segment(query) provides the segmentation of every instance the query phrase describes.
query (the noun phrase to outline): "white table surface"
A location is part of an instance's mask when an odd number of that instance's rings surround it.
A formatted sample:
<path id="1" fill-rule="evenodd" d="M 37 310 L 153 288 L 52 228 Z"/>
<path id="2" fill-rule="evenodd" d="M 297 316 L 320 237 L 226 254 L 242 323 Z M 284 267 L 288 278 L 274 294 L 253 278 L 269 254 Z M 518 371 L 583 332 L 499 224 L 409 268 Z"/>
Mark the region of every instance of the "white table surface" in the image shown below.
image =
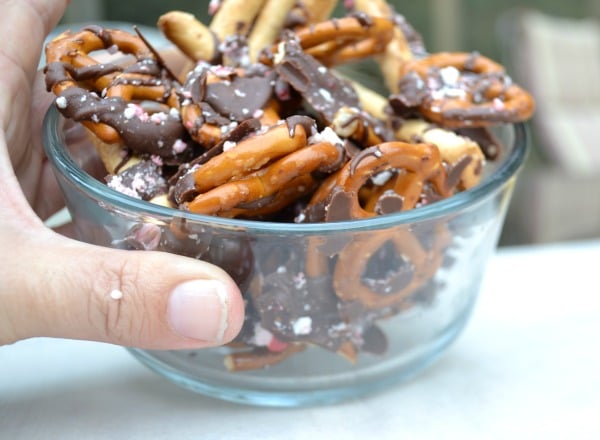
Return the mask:
<path id="1" fill-rule="evenodd" d="M 146 369 L 121 348 L 99 343 L 39 338 L 0 348 L 0 439 L 312 439 L 330 438 L 487 439 L 600 439 L 600 288 L 597 283 L 600 270 L 600 240 L 591 242 L 502 249 L 490 261 L 480 300 L 465 331 L 442 359 L 415 379 L 378 394 L 332 406 L 294 409 L 259 408 L 218 401 L 181 389 Z"/>

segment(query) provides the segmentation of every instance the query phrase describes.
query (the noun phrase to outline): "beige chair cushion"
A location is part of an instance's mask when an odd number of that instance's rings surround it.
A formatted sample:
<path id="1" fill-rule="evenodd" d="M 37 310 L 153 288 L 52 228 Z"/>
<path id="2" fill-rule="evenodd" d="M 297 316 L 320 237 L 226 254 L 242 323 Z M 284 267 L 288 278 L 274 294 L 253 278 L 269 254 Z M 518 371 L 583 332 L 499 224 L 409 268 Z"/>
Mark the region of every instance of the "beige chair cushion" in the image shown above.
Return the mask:
<path id="1" fill-rule="evenodd" d="M 534 11 L 527 11 L 519 15 L 517 32 L 518 37 L 513 40 L 511 51 L 516 51 L 513 63 L 520 80 L 533 93 L 537 104 L 533 125 L 540 148 L 561 168 L 570 174 L 587 175 L 600 173 L 600 23 L 592 19 L 579 20 L 553 17 Z"/>

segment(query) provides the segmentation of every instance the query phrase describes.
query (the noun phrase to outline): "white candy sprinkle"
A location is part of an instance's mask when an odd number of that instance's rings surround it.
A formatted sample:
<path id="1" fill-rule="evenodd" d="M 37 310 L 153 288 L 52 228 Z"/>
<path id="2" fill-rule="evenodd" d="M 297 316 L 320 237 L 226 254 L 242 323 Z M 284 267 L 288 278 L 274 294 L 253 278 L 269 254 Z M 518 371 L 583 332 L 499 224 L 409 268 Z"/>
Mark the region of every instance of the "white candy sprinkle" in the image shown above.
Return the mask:
<path id="1" fill-rule="evenodd" d="M 55 102 L 56 102 L 57 107 L 61 109 L 65 109 L 67 106 L 67 100 L 65 97 L 61 96 L 59 97 L 57 97 Z"/>
<path id="2" fill-rule="evenodd" d="M 449 89 L 444 89 L 445 91 L 446 96 L 452 98 L 457 98 L 464 99 L 468 96 L 467 95 L 466 91 L 458 88 L 447 88 Z"/>
<path id="3" fill-rule="evenodd" d="M 449 66 L 444 68 L 440 69 L 439 73 L 441 77 L 443 82 L 447 85 L 454 85 L 457 83 L 460 76 L 460 71 L 453 66 Z"/>
<path id="4" fill-rule="evenodd" d="M 237 143 L 232 141 L 225 141 L 223 144 L 223 151 L 227 151 L 233 148 L 237 145 Z"/>
<path id="5" fill-rule="evenodd" d="M 342 140 L 331 127 L 325 127 L 322 131 L 314 134 L 309 137 L 309 144 L 313 144 L 323 142 L 327 142 L 336 145 L 343 145 L 344 143 Z"/>
<path id="6" fill-rule="evenodd" d="M 174 143 L 172 147 L 172 150 L 177 154 L 182 153 L 187 147 L 187 143 L 186 143 L 180 139 L 177 139 Z"/>
<path id="7" fill-rule="evenodd" d="M 260 324 L 255 324 L 254 329 L 254 333 L 252 341 L 256 346 L 268 346 L 270 342 L 271 342 L 273 338 L 273 334 L 267 330 L 263 328 Z"/>
<path id="8" fill-rule="evenodd" d="M 301 289 L 305 286 L 307 281 L 304 273 L 300 272 L 293 278 L 294 285 L 296 289 Z"/>
<path id="9" fill-rule="evenodd" d="M 308 316 L 298 318 L 292 325 L 293 327 L 294 334 L 299 335 L 306 335 L 310 333 L 312 329 L 312 319 Z"/>
<path id="10" fill-rule="evenodd" d="M 496 98 L 493 99 L 493 107 L 497 110 L 502 110 L 505 108 L 505 104 L 504 103 L 501 99 L 496 97 Z"/>
<path id="11" fill-rule="evenodd" d="M 128 106 L 123 112 L 123 116 L 127 119 L 132 119 L 136 114 L 136 110 L 134 107 L 130 106 Z"/>
<path id="12" fill-rule="evenodd" d="M 331 94 L 328 90 L 320 88 L 318 92 L 325 100 L 329 102 L 333 102 L 333 98 Z"/>
<path id="13" fill-rule="evenodd" d="M 374 184 L 378 186 L 384 185 L 393 175 L 393 174 L 390 170 L 386 170 L 381 172 L 380 172 L 373 176 L 372 177 L 371 179 Z"/>

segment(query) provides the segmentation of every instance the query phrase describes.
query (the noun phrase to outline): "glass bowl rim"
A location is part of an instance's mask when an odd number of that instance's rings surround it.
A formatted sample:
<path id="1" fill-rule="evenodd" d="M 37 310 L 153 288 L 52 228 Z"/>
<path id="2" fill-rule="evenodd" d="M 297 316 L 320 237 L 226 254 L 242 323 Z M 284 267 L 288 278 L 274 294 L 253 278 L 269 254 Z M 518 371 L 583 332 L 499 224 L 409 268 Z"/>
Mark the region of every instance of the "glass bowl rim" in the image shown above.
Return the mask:
<path id="1" fill-rule="evenodd" d="M 234 219 L 198 214 L 159 205 L 128 196 L 110 188 L 90 175 L 77 165 L 67 152 L 66 148 L 59 148 L 66 143 L 58 122 L 65 119 L 55 106 L 51 105 L 44 118 L 42 129 L 43 146 L 46 154 L 56 171 L 68 181 L 87 195 L 104 204 L 111 205 L 119 210 L 143 216 L 157 216 L 161 218 L 175 218 L 230 229 L 241 229 L 258 233 L 296 234 L 301 233 L 329 233 L 333 232 L 378 229 L 404 224 L 416 223 L 430 220 L 455 213 L 475 204 L 494 192 L 518 172 L 525 160 L 528 150 L 528 135 L 525 123 L 508 124 L 514 128 L 514 144 L 510 153 L 495 171 L 477 186 L 430 205 L 411 210 L 363 219 L 330 222 L 310 223 L 298 223 Z"/>

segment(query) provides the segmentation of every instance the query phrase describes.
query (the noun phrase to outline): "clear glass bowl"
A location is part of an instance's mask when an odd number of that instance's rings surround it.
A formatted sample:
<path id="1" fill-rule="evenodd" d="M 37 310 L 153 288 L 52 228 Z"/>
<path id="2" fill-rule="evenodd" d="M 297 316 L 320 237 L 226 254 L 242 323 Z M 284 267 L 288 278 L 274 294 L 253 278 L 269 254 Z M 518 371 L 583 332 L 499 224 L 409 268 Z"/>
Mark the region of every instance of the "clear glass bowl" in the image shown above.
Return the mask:
<path id="1" fill-rule="evenodd" d="M 415 210 L 361 220 L 312 224 L 298 224 L 236 220 L 197 215 L 143 202 L 109 189 L 103 182 L 105 171 L 81 126 L 64 120 L 53 107 L 45 118 L 43 133 L 46 148 L 80 239 L 98 245 L 123 248 L 144 247 L 144 237 L 161 237 L 159 249 L 210 261 L 224 268 L 239 283 L 247 300 L 246 323 L 239 338 L 264 347 L 250 357 L 250 362 L 263 362 L 271 355 L 291 346 L 299 351 L 268 367 L 230 372 L 224 365 L 245 361 L 249 346 L 240 344 L 194 351 L 153 351 L 130 349 L 134 356 L 157 373 L 186 388 L 207 395 L 233 401 L 272 406 L 293 406 L 328 403 L 378 390 L 415 375 L 440 356 L 465 327 L 476 301 L 487 261 L 495 249 L 517 173 L 527 154 L 527 132 L 522 124 L 495 127 L 494 134 L 506 147 L 498 161 L 488 162 L 482 183 L 466 192 Z"/>

